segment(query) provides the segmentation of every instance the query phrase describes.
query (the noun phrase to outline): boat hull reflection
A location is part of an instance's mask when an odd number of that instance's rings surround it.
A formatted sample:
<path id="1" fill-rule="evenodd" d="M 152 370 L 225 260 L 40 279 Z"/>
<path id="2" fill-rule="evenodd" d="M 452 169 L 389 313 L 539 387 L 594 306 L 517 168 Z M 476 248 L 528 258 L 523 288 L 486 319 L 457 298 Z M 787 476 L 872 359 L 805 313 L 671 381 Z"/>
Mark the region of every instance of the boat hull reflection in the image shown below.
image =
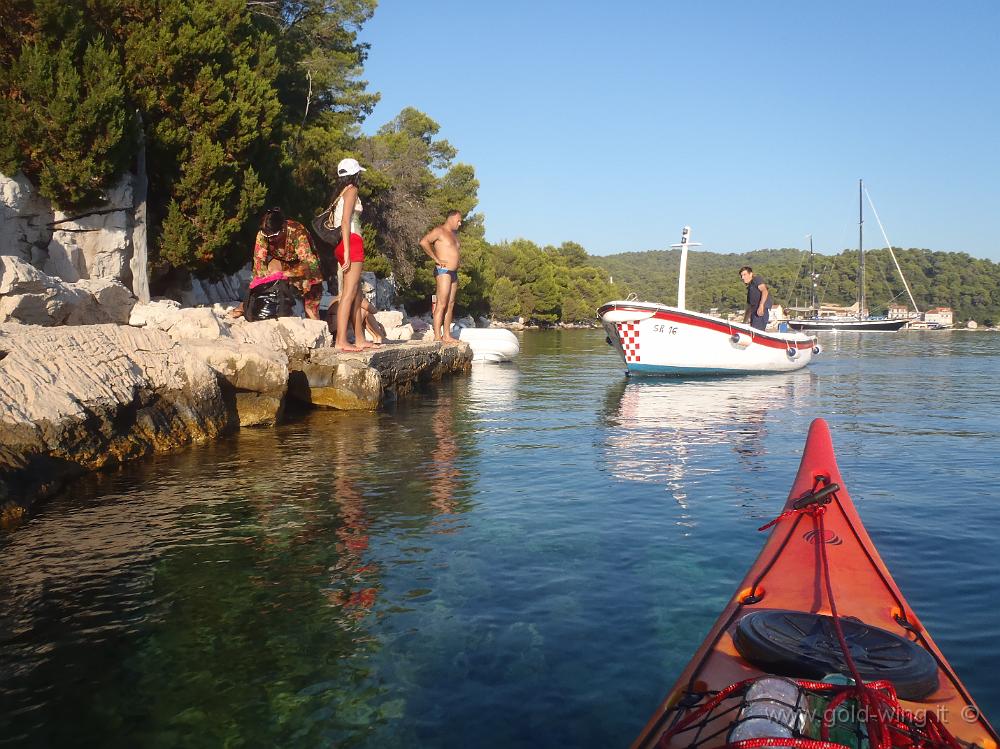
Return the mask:
<path id="1" fill-rule="evenodd" d="M 686 506 L 687 486 L 698 475 L 719 470 L 719 458 L 711 452 L 713 446 L 724 446 L 740 459 L 755 459 L 762 454 L 762 443 L 767 431 L 768 415 L 808 396 L 814 385 L 815 375 L 804 372 L 796 375 L 762 375 L 758 377 L 675 380 L 627 380 L 612 387 L 608 393 L 605 412 L 608 424 L 607 456 L 610 472 L 621 480 L 662 484 L 682 506 Z"/>

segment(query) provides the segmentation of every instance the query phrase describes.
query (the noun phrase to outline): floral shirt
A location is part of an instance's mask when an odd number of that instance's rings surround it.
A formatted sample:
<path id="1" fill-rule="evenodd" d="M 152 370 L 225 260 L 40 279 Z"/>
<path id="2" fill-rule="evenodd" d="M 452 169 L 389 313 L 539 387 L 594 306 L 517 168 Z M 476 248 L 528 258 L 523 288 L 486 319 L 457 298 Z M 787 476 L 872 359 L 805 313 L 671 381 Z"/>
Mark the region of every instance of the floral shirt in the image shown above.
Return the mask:
<path id="1" fill-rule="evenodd" d="M 268 264 L 271 259 L 277 259 L 281 264 L 282 271 L 288 276 L 289 283 L 305 295 L 315 286 L 323 281 L 319 259 L 314 249 L 308 232 L 302 224 L 287 218 L 283 232 L 269 239 L 262 232 L 258 232 L 254 248 L 252 272 L 254 279 L 269 275 Z"/>

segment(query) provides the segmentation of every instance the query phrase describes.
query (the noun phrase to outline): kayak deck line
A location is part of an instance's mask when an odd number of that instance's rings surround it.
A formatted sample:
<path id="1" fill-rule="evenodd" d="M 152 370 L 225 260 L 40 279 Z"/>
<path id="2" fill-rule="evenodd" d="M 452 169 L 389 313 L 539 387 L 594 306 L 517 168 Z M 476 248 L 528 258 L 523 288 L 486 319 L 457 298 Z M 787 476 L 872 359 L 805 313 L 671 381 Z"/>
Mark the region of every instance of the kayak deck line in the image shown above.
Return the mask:
<path id="1" fill-rule="evenodd" d="M 632 746 L 683 749 L 753 749 L 770 746 L 804 749 L 893 749 L 959 749 L 966 747 L 997 749 L 998 736 L 903 597 L 862 524 L 839 473 L 826 421 L 815 419 L 811 426 L 798 472 L 782 512 L 759 530 L 773 529 L 762 550 L 711 631 Z"/>

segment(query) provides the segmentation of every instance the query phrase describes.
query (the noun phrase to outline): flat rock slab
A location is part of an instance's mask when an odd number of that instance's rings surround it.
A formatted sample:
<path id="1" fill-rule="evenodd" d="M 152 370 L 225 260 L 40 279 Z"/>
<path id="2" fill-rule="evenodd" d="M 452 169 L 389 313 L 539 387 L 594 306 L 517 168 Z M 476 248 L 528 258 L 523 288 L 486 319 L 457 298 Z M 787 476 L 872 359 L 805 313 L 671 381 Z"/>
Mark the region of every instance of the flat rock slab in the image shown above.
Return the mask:
<path id="1" fill-rule="evenodd" d="M 346 410 L 376 410 L 384 403 L 409 394 L 422 384 L 441 379 L 446 375 L 471 369 L 472 349 L 465 343 L 446 345 L 438 342 L 408 341 L 404 342 L 387 342 L 378 347 L 355 353 L 339 352 L 332 348 L 319 348 L 311 351 L 308 362 L 290 362 L 289 395 L 307 404 Z"/>

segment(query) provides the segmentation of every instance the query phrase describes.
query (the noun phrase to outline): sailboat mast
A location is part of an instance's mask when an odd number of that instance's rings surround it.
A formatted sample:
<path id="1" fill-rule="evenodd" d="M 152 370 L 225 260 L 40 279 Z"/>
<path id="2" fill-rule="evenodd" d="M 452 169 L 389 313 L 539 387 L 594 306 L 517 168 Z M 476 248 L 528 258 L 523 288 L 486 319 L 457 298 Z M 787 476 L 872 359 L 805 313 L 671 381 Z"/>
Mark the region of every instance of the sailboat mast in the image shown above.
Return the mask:
<path id="1" fill-rule="evenodd" d="M 816 294 L 816 277 L 814 269 L 813 239 L 811 234 L 809 235 L 810 245 L 809 257 L 810 259 L 810 279 L 811 301 L 811 310 L 814 317 L 818 317 L 819 310 L 818 310 Z"/>
<path id="2" fill-rule="evenodd" d="M 866 305 L 865 294 L 865 263 L 863 247 L 863 181 L 859 179 L 859 243 L 858 247 L 859 257 L 858 290 L 857 294 L 858 306 L 858 320 L 862 319 Z"/>

